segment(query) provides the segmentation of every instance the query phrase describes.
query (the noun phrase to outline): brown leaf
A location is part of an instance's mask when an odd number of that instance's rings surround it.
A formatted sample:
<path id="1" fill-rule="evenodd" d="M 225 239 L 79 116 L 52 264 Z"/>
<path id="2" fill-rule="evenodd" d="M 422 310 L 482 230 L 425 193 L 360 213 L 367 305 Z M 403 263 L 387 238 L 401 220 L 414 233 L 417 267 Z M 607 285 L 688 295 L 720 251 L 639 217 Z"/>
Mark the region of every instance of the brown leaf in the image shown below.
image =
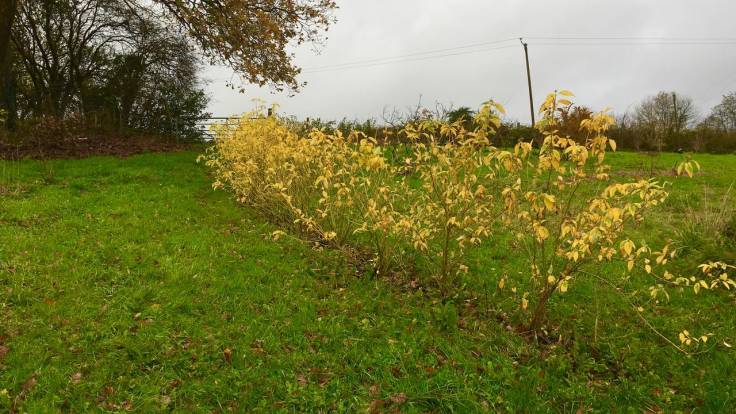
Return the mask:
<path id="1" fill-rule="evenodd" d="M 265 341 L 261 340 L 255 340 L 251 345 L 251 350 L 256 353 L 265 354 L 265 351 L 263 347 Z"/>
<path id="2" fill-rule="evenodd" d="M 1 363 L 5 356 L 5 355 L 9 353 L 10 349 L 8 347 L 0 345 L 0 361 Z"/>
<path id="3" fill-rule="evenodd" d="M 224 360 L 228 363 L 231 363 L 232 361 L 232 357 L 233 351 L 229 348 L 225 348 L 223 352 L 223 356 Z"/>
<path id="4" fill-rule="evenodd" d="M 171 397 L 167 395 L 162 395 L 159 400 L 162 405 L 167 406 L 171 403 Z"/>
<path id="5" fill-rule="evenodd" d="M 70 382 L 74 384 L 76 384 L 80 382 L 82 378 L 82 374 L 81 372 L 77 372 L 70 377 Z"/>
<path id="6" fill-rule="evenodd" d="M 370 385 L 368 392 L 370 397 L 375 397 L 379 395 L 380 391 L 380 386 L 376 384 L 375 384 L 371 386 Z"/>
<path id="7" fill-rule="evenodd" d="M 38 383 L 36 378 L 35 375 L 34 375 L 25 382 L 22 386 L 22 390 L 25 394 L 26 393 L 32 390 L 37 384 Z"/>
<path id="8" fill-rule="evenodd" d="M 304 374 L 298 374 L 297 377 L 297 381 L 300 385 L 304 386 L 308 384 L 309 381 L 308 380 Z"/>
<path id="9" fill-rule="evenodd" d="M 407 400 L 407 398 L 405 394 L 403 393 L 398 393 L 400 394 L 392 395 L 390 398 L 391 401 L 396 404 L 404 404 Z"/>
<path id="10" fill-rule="evenodd" d="M 371 414 L 377 414 L 381 412 L 385 404 L 385 400 L 373 400 L 370 404 L 367 411 Z"/>

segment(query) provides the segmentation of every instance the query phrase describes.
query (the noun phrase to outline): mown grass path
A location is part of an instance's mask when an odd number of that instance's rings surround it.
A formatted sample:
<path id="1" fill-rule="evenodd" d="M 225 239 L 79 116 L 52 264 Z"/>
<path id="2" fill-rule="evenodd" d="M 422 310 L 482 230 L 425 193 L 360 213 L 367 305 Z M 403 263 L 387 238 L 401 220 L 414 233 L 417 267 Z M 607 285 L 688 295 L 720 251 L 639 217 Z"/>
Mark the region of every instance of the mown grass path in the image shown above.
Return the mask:
<path id="1" fill-rule="evenodd" d="M 460 327 L 448 327 L 439 322 L 431 299 L 413 285 L 359 277 L 332 252 L 317 252 L 288 237 L 275 242 L 266 236 L 274 229 L 239 206 L 223 192 L 213 192 L 206 171 L 195 163 L 195 152 L 141 155 L 126 159 L 104 158 L 42 162 L 4 162 L 0 174 L 0 411 L 37 412 L 135 411 L 140 412 L 278 412 L 391 412 L 563 411 L 673 409 L 697 408 L 705 412 L 725 412 L 736 408 L 736 354 L 719 348 L 695 357 L 684 357 L 638 327 L 634 319 L 616 319 L 616 326 L 629 337 L 611 338 L 602 345 L 591 345 L 591 337 L 574 338 L 567 346 L 540 347 L 527 342 L 498 322 L 473 296 L 459 298 Z M 504 263 L 504 255 L 482 254 L 473 267 L 475 274 L 497 280 L 496 265 Z M 561 307 L 568 321 L 579 308 Z M 588 325 L 578 333 L 588 335 L 593 329 Z"/>

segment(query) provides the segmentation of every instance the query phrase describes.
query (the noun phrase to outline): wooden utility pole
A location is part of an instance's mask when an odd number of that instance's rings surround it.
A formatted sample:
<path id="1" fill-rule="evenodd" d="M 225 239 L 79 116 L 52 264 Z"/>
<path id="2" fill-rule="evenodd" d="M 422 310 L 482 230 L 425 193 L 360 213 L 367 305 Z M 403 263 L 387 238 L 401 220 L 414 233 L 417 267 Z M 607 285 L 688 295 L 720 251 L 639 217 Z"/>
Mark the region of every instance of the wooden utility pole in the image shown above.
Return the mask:
<path id="1" fill-rule="evenodd" d="M 673 107 L 673 113 L 674 123 L 673 128 L 675 133 L 679 133 L 679 116 L 677 108 L 677 100 L 676 93 L 672 91 Z"/>
<path id="2" fill-rule="evenodd" d="M 527 76 L 528 83 L 529 99 L 530 104 L 531 124 L 533 128 L 535 124 L 535 119 L 532 89 L 530 71 L 528 52 L 528 45 L 524 42 L 522 38 L 518 38 L 523 46 L 525 55 Z"/>

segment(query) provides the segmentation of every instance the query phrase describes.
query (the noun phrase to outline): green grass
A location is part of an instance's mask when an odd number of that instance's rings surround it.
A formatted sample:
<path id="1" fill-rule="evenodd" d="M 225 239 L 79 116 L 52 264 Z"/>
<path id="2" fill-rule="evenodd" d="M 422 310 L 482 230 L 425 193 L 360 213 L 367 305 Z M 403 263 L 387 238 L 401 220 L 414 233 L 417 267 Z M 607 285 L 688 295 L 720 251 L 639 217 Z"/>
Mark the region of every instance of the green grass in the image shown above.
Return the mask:
<path id="1" fill-rule="evenodd" d="M 100 158 L 77 160 L 5 162 L 0 164 L 0 389 L 0 411 L 39 412 L 131 411 L 142 412 L 362 412 L 367 411 L 435 412 L 522 411 L 532 412 L 639 411 L 727 412 L 736 410 L 736 352 L 723 346 L 723 341 L 736 345 L 735 301 L 728 294 L 674 294 L 670 302 L 647 315 L 670 338 L 683 326 L 697 332 L 712 331 L 716 336 L 694 356 L 683 356 L 641 325 L 620 296 L 591 283 L 581 282 L 566 296 L 551 303 L 551 315 L 562 339 L 551 346 L 533 344 L 507 329 L 498 317 L 512 306 L 494 287 L 503 273 L 524 271 L 517 254 L 498 241 L 473 252 L 465 289 L 456 300 L 458 324 L 438 310 L 435 298 L 409 284 L 359 276 L 333 251 L 316 251 L 288 237 L 275 242 L 267 236 L 274 229 L 221 192 L 212 192 L 206 171 L 194 162 L 195 152 L 142 155 L 126 159 Z M 736 178 L 736 157 L 697 155 L 704 172 L 692 180 L 674 180 L 671 200 L 656 213 L 654 224 L 637 229 L 637 234 L 655 240 L 677 235 L 688 205 L 698 208 L 704 185 L 721 195 Z M 664 174 L 680 157 L 673 154 L 651 157 L 620 153 L 611 161 L 630 175 Z M 691 252 L 677 263 L 685 270 L 700 259 L 716 256 L 734 258 L 733 249 L 691 246 Z M 617 271 L 603 265 L 598 272 Z"/>

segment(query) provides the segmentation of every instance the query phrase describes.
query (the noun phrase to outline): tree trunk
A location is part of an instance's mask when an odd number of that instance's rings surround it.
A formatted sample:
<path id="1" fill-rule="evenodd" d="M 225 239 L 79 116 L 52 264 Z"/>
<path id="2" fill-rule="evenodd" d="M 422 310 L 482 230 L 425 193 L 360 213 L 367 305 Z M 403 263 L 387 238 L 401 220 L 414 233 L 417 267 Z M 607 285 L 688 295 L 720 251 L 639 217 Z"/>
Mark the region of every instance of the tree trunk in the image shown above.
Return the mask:
<path id="1" fill-rule="evenodd" d="M 546 306 L 549 299 L 555 288 L 545 287 L 545 289 L 538 301 L 533 312 L 532 317 L 528 326 L 526 330 L 534 334 L 538 333 L 539 330 L 546 316 Z"/>
<path id="2" fill-rule="evenodd" d="M 16 93 L 16 77 L 13 67 L 13 59 L 9 57 L 5 61 L 4 67 L 0 67 L 0 108 L 1 108 L 7 111 L 5 121 L 5 125 L 7 130 L 11 131 L 15 130 L 17 115 L 17 109 L 16 102 L 17 98 Z"/>
<path id="3" fill-rule="evenodd" d="M 6 61 L 9 59 L 9 50 L 11 30 L 17 11 L 17 0 L 0 0 L 0 67 L 3 71 L 3 80 L 5 75 L 5 68 L 8 66 Z"/>

